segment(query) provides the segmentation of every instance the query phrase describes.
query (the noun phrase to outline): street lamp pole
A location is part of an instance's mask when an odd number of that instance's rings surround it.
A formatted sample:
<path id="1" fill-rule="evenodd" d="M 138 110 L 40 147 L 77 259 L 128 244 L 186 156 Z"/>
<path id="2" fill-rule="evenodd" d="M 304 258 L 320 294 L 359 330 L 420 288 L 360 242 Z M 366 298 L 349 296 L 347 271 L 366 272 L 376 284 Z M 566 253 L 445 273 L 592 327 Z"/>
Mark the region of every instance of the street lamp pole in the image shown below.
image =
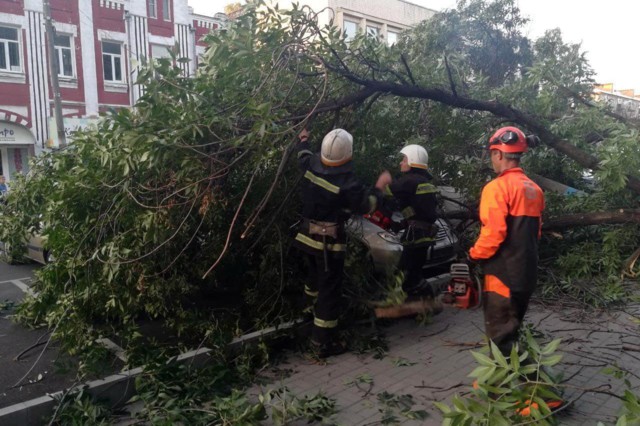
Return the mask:
<path id="1" fill-rule="evenodd" d="M 54 108 L 58 139 L 60 148 L 66 147 L 66 140 L 61 101 L 60 89 L 58 75 L 60 65 L 57 60 L 55 53 L 55 46 L 54 42 L 55 36 L 55 30 L 52 19 L 49 0 L 44 0 L 44 9 L 45 25 L 47 40 L 47 45 L 49 68 L 51 79 L 51 83 L 54 94 Z"/>

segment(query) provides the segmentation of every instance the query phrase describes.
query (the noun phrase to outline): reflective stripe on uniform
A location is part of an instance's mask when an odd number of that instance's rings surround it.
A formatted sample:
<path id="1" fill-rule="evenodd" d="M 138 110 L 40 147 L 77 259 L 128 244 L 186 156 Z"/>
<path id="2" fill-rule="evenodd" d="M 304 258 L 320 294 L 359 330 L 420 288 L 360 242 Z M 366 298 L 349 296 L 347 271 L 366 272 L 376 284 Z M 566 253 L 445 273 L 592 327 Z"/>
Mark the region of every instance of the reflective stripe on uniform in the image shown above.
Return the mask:
<path id="1" fill-rule="evenodd" d="M 393 194 L 391 190 L 389 185 L 387 185 L 386 187 L 385 185 L 384 194 L 387 196 L 393 196 Z"/>
<path id="2" fill-rule="evenodd" d="M 302 156 L 309 155 L 314 155 L 312 154 L 314 153 L 309 150 L 302 150 L 298 152 L 297 157 L 298 159 L 302 157 Z"/>
<path id="3" fill-rule="evenodd" d="M 416 214 L 414 209 L 410 206 L 409 206 L 402 210 L 402 214 L 405 219 L 408 219 L 412 217 Z"/>
<path id="4" fill-rule="evenodd" d="M 304 176 L 305 178 L 309 180 L 313 183 L 332 193 L 339 194 L 340 188 L 321 178 L 315 175 L 311 171 L 307 171 Z"/>
<path id="5" fill-rule="evenodd" d="M 298 233 L 295 239 L 300 242 L 312 248 L 319 250 L 325 250 L 325 245 L 322 241 L 317 241 L 303 234 Z M 339 252 L 346 251 L 346 244 L 326 244 L 326 248 L 328 251 Z"/>
<path id="6" fill-rule="evenodd" d="M 432 184 L 428 183 L 422 183 L 417 186 L 415 194 L 418 195 L 433 193 L 437 193 L 438 189 Z"/>
<path id="7" fill-rule="evenodd" d="M 431 237 L 424 237 L 416 240 L 410 241 L 405 241 L 404 244 L 407 245 L 415 245 L 429 242 L 433 242 L 437 240 L 436 239 Z"/>
<path id="8" fill-rule="evenodd" d="M 323 320 L 319 318 L 315 317 L 314 320 L 314 325 L 321 328 L 333 328 L 337 327 L 338 323 L 338 320 Z"/>
<path id="9" fill-rule="evenodd" d="M 493 292 L 498 294 L 506 298 L 510 298 L 510 290 L 497 276 L 493 275 L 485 274 L 485 283 L 484 291 L 489 292 Z"/>
<path id="10" fill-rule="evenodd" d="M 305 294 L 311 297 L 317 297 L 319 293 L 317 292 L 319 291 L 313 291 L 306 285 L 305 284 L 304 290 Z"/>

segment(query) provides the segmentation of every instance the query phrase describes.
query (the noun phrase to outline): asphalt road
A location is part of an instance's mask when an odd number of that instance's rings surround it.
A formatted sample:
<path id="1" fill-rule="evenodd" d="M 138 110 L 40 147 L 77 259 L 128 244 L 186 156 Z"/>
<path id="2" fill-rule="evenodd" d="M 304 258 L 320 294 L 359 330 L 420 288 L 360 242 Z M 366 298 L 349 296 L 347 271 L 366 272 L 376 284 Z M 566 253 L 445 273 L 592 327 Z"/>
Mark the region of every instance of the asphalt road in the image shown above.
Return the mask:
<path id="1" fill-rule="evenodd" d="M 20 303 L 33 280 L 34 271 L 40 266 L 34 264 L 20 265 L 8 265 L 0 260 L 0 408 L 35 398 L 67 388 L 74 383 L 75 371 L 67 367 L 75 365 L 70 358 L 61 354 L 58 347 L 53 343 L 47 344 L 49 335 L 46 329 L 31 330 L 12 321 L 11 316 L 15 311 L 15 306 Z"/>

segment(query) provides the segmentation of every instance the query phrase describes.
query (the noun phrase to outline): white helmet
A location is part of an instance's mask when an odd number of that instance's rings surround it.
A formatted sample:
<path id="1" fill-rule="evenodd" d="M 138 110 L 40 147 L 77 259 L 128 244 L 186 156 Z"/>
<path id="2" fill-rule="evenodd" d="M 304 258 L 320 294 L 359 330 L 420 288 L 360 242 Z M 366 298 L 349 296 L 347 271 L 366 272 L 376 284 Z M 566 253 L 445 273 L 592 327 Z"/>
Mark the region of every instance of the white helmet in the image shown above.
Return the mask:
<path id="1" fill-rule="evenodd" d="M 352 154 L 353 138 L 351 134 L 342 129 L 334 129 L 327 134 L 322 141 L 321 150 L 321 161 L 325 166 L 336 167 L 343 165 L 352 159 Z"/>
<path id="2" fill-rule="evenodd" d="M 419 145 L 413 144 L 412 145 L 408 145 L 403 148 L 400 153 L 406 156 L 408 161 L 409 166 L 422 169 L 428 169 L 428 154 L 425 148 Z"/>

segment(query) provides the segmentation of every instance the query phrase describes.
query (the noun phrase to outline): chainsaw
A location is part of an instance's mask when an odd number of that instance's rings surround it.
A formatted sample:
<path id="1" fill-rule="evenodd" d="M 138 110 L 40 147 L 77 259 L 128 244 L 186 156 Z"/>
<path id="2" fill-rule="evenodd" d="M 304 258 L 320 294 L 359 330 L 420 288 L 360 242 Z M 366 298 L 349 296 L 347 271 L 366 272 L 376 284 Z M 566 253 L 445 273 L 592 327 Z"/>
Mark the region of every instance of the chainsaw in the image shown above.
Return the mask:
<path id="1" fill-rule="evenodd" d="M 456 307 L 462 309 L 468 309 L 477 307 L 480 303 L 480 288 L 475 282 L 470 273 L 469 266 L 464 263 L 452 263 L 450 269 L 451 278 L 447 290 L 443 293 L 442 302 Z"/>

